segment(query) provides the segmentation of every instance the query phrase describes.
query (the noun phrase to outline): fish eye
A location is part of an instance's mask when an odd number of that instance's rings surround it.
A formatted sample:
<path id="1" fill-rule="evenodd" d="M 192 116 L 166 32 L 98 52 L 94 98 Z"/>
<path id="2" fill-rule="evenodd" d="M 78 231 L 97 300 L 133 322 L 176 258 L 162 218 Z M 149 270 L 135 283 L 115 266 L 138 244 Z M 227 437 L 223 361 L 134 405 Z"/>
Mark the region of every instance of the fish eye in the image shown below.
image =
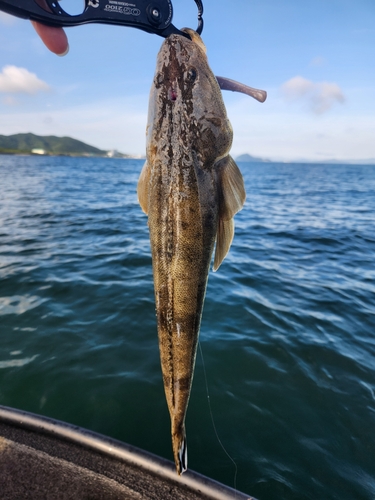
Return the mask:
<path id="1" fill-rule="evenodd" d="M 158 73 L 155 78 L 155 84 L 157 85 L 161 85 L 163 83 L 164 79 L 164 75 L 162 73 Z"/>
<path id="2" fill-rule="evenodd" d="M 187 72 L 187 81 L 191 83 L 192 83 L 196 80 L 197 76 L 197 72 L 195 68 L 191 67 Z"/>

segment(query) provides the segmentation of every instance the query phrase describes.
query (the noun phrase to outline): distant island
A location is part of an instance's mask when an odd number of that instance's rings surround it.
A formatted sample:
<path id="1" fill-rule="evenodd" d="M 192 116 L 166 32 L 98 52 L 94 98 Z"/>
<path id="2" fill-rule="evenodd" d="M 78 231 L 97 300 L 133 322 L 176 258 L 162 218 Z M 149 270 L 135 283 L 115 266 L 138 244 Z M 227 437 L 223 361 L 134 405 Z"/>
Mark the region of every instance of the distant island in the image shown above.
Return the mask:
<path id="1" fill-rule="evenodd" d="M 78 140 L 67 136 L 61 137 L 51 135 L 49 136 L 41 136 L 31 133 L 21 133 L 10 135 L 0 135 L 0 154 L 29 155 L 64 156 L 89 157 L 130 158 L 144 159 L 144 156 L 133 156 L 122 153 L 116 150 L 102 150 Z M 371 165 L 375 165 L 375 158 L 354 160 L 352 159 L 348 160 L 326 159 L 316 160 L 300 158 L 291 160 L 275 159 L 274 160 L 258 157 L 246 153 L 235 157 L 236 162 L 249 163 L 279 163 L 302 164 L 356 164 L 361 165 L 366 164 Z"/>
<path id="2" fill-rule="evenodd" d="M 116 151 L 108 151 L 102 150 L 70 137 L 44 136 L 40 136 L 30 133 L 21 133 L 7 136 L 0 134 L 0 154 L 24 154 L 47 155 L 80 156 L 120 157 L 127 158 L 130 156 Z"/>
<path id="3" fill-rule="evenodd" d="M 286 160 L 272 160 L 253 156 L 249 154 L 243 154 L 234 158 L 237 162 L 250 163 L 278 163 L 301 164 L 323 164 L 330 165 L 328 164 L 336 165 L 334 164 L 345 165 L 375 165 L 375 158 L 354 160 L 353 159 L 347 160 L 327 159 L 323 159 L 319 160 L 302 158 L 285 161 Z"/>
<path id="4" fill-rule="evenodd" d="M 239 162 L 247 162 L 245 163 L 258 162 L 256 163 L 263 162 L 268 163 L 272 161 L 263 158 L 251 156 L 250 154 L 243 154 L 241 155 L 236 157 L 235 160 Z"/>

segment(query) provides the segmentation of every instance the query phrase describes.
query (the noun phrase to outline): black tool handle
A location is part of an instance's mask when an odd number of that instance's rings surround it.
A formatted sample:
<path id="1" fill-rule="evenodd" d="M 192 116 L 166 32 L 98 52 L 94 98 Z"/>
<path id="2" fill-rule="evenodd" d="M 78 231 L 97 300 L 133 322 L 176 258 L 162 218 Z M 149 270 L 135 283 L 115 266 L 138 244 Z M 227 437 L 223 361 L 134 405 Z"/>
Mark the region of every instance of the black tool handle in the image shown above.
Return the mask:
<path id="1" fill-rule="evenodd" d="M 70 15 L 62 9 L 57 0 L 0 0 L 0 10 L 15 16 L 40 22 L 51 26 L 62 27 L 67 27 L 90 23 L 98 23 L 120 25 L 133 27 L 165 37 L 175 33 L 185 36 L 188 36 L 176 28 L 171 24 L 173 13 L 171 0 L 86 0 L 82 14 L 76 15 Z"/>

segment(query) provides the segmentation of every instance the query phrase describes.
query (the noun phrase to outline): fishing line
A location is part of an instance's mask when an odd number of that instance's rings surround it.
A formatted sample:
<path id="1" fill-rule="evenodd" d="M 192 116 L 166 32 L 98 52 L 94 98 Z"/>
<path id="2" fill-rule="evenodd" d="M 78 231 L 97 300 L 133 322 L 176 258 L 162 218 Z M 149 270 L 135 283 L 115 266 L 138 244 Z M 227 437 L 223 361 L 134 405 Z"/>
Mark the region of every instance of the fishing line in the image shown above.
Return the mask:
<path id="1" fill-rule="evenodd" d="M 203 370 L 206 388 L 207 397 L 209 410 L 212 423 L 215 434 L 218 441 L 222 449 L 234 466 L 235 471 L 234 474 L 234 482 L 233 480 L 234 485 L 235 495 L 237 491 L 237 477 L 238 469 L 237 465 L 235 461 L 226 449 L 221 440 L 218 434 L 211 406 L 210 395 L 209 393 L 207 377 L 203 353 L 200 341 L 198 341 L 199 348 L 202 361 L 203 365 Z"/>

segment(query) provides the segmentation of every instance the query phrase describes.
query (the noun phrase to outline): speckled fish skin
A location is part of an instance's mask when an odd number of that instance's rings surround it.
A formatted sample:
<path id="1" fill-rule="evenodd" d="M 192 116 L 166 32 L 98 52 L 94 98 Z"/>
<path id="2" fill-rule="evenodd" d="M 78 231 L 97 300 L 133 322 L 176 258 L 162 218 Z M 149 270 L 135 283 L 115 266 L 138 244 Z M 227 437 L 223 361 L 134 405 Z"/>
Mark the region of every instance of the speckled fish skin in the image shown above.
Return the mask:
<path id="1" fill-rule="evenodd" d="M 154 281 L 159 344 L 164 387 L 171 420 L 172 445 L 177 472 L 181 474 L 187 467 L 185 419 L 192 383 L 203 304 L 211 259 L 216 240 L 215 270 L 220 264 L 228 250 L 233 236 L 233 214 L 243 206 L 245 195 L 242 177 L 235 163 L 228 154 L 232 141 L 232 129 L 227 117 L 219 86 L 215 77 L 209 67 L 202 40 L 193 30 L 186 30 L 193 40 L 174 34 L 165 40 L 158 55 L 156 72 L 150 96 L 147 132 L 147 160 L 141 174 L 138 186 L 138 197 L 143 210 L 148 214 Z"/>

